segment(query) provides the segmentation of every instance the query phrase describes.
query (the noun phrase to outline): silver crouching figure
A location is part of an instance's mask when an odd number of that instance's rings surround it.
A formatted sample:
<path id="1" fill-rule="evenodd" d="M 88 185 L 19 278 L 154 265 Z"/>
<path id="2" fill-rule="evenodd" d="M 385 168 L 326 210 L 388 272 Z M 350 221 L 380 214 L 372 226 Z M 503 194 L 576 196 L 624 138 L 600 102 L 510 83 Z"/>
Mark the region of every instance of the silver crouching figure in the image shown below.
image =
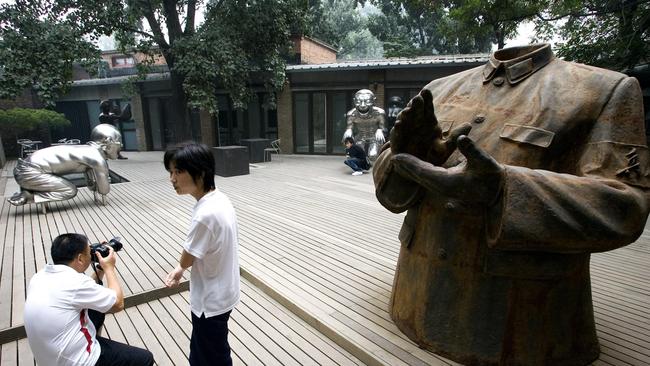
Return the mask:
<path id="1" fill-rule="evenodd" d="M 342 140 L 348 137 L 353 137 L 356 143 L 360 145 L 365 151 L 369 159 L 373 161 L 377 156 L 385 140 L 384 134 L 383 130 L 386 124 L 386 112 L 381 108 L 374 106 L 376 98 L 372 91 L 365 89 L 361 89 L 355 93 L 354 100 L 355 108 L 351 109 L 346 115 L 347 127 Z"/>
<path id="2" fill-rule="evenodd" d="M 91 131 L 91 140 L 85 145 L 60 145 L 38 150 L 25 159 L 19 159 L 14 171 L 14 177 L 21 189 L 7 201 L 16 206 L 32 203 L 37 204 L 70 199 L 76 196 L 77 188 L 74 183 L 62 176 L 67 174 L 78 173 L 84 173 L 88 188 L 103 197 L 110 192 L 109 175 L 109 169 L 106 159 L 116 159 L 121 149 L 121 134 L 114 126 L 107 124 L 100 124 Z"/>

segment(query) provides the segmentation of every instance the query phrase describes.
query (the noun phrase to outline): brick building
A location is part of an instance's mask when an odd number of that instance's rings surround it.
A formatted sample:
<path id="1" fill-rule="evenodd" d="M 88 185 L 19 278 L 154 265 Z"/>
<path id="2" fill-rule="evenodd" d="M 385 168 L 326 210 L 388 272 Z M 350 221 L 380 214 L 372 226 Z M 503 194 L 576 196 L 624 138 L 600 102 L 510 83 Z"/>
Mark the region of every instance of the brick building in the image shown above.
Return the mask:
<path id="1" fill-rule="evenodd" d="M 191 114 L 193 135 L 195 139 L 211 146 L 237 145 L 241 139 L 254 138 L 281 139 L 282 152 L 303 154 L 343 154 L 341 138 L 345 128 L 345 113 L 353 107 L 352 97 L 357 90 L 367 88 L 375 93 L 378 107 L 385 107 L 390 97 L 399 96 L 405 103 L 432 79 L 452 74 L 485 63 L 487 55 L 450 56 L 337 63 L 335 49 L 309 37 L 294 38 L 295 57 L 286 69 L 287 81 L 283 90 L 276 95 L 276 106 L 272 105 L 262 85 L 252 86 L 257 92 L 257 99 L 251 102 L 244 111 L 235 109 L 225 89 L 216 91 L 219 109 L 217 117 L 198 110 Z M 121 85 L 128 77 L 131 64 L 137 62 L 137 58 L 127 59 L 116 52 L 107 52 L 103 56 L 109 66 L 108 77 L 95 79 L 85 78 L 75 81 L 69 93 L 57 102 L 57 109 L 73 121 L 73 127 L 64 132 L 68 138 L 86 139 L 92 127 L 98 123 L 100 100 L 109 99 L 121 107 L 130 102 L 133 114 L 133 121 L 122 123 L 121 130 L 124 140 L 125 150 L 162 150 L 175 142 L 168 100 L 171 96 L 168 73 L 164 64 L 159 65 L 158 72 L 150 74 L 145 81 L 138 83 L 136 94 L 128 100 L 122 99 Z"/>

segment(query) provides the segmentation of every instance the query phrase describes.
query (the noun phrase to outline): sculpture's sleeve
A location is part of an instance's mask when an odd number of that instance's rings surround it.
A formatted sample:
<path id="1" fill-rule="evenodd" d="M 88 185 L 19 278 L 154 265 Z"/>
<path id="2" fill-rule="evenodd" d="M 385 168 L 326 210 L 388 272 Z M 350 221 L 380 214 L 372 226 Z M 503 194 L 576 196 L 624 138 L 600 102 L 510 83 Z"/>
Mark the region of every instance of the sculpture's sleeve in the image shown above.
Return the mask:
<path id="1" fill-rule="evenodd" d="M 373 174 L 377 198 L 380 203 L 391 212 L 399 213 L 417 205 L 422 197 L 424 190 L 421 186 L 414 182 L 405 178 L 394 172 L 391 161 L 392 155 L 391 149 L 387 148 L 382 152 L 374 163 Z"/>
<path id="2" fill-rule="evenodd" d="M 95 189 L 98 193 L 106 195 L 110 192 L 109 173 L 109 169 L 106 160 L 102 159 L 94 163 L 90 168 L 95 178 Z"/>
<path id="3" fill-rule="evenodd" d="M 505 166 L 506 184 L 499 203 L 487 212 L 488 244 L 495 249 L 508 250 L 528 250 L 554 252 L 596 252 L 614 249 L 633 242 L 642 233 L 648 215 L 650 183 L 648 168 L 648 152 L 645 139 L 641 91 L 635 79 L 623 78 L 616 86 L 589 133 L 588 141 L 576 156 L 563 157 L 576 160 L 575 174 L 564 174 L 521 167 Z"/>

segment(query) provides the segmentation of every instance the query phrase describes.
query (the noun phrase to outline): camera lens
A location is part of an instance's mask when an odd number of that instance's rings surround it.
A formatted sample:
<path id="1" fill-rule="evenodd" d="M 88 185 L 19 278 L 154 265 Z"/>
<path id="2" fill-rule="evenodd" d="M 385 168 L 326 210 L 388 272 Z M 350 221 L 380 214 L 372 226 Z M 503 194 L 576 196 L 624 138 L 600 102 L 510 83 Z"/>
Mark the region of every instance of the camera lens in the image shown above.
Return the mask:
<path id="1" fill-rule="evenodd" d="M 119 240 L 121 239 L 118 237 L 112 239 L 107 243 L 95 243 L 91 244 L 91 261 L 98 262 L 95 252 L 99 252 L 102 257 L 107 257 L 110 252 L 108 246 L 112 247 L 115 252 L 119 251 L 123 248 L 123 244 Z"/>

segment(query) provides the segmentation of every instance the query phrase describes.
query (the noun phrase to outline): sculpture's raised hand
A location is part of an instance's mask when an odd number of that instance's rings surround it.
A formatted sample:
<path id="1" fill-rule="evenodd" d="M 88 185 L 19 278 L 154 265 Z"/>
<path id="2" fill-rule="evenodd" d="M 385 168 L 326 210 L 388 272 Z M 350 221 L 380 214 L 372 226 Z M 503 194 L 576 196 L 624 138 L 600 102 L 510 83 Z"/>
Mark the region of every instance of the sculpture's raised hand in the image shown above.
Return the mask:
<path id="1" fill-rule="evenodd" d="M 456 139 L 461 135 L 466 135 L 471 129 L 471 125 L 466 123 L 453 130 L 449 136 L 445 139 L 434 112 L 433 97 L 429 89 L 423 89 L 419 95 L 415 96 L 399 114 L 390 135 L 390 146 L 393 154 L 407 153 L 435 165 L 442 165 L 456 148 Z"/>
<path id="2" fill-rule="evenodd" d="M 460 136 L 457 140 L 458 147 L 462 154 L 466 157 L 466 161 L 457 166 L 449 168 L 443 168 L 422 160 L 410 154 L 402 153 L 393 156 L 392 160 L 395 170 L 401 175 L 417 183 L 428 190 L 442 196 L 470 204 L 477 204 L 490 205 L 496 202 L 502 189 L 504 181 L 504 168 L 485 152 L 476 146 L 472 140 L 466 136 Z"/>

